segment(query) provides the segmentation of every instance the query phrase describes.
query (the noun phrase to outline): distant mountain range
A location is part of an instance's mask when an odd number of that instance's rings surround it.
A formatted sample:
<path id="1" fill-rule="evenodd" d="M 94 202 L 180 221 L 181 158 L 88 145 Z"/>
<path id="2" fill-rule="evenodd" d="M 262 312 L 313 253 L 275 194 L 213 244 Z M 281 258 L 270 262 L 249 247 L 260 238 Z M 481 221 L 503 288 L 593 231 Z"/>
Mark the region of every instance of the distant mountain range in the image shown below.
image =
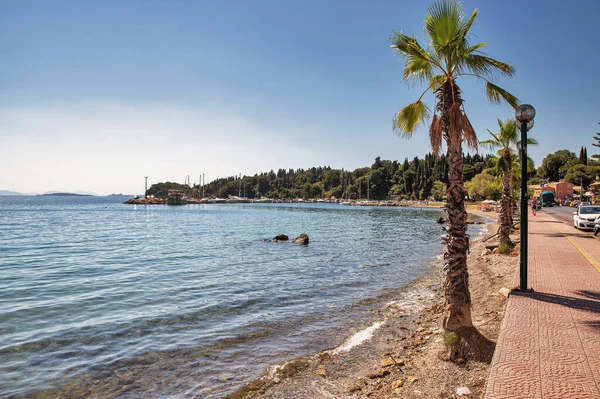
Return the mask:
<path id="1" fill-rule="evenodd" d="M 33 196 L 37 195 L 52 196 L 97 196 L 97 194 L 89 192 L 80 192 L 82 191 L 69 192 L 49 191 L 43 194 L 25 193 L 21 193 L 13 191 L 7 190 L 0 190 L 0 196 Z"/>
<path id="2" fill-rule="evenodd" d="M 94 195 L 88 194 L 80 194 L 64 192 L 55 192 L 53 193 L 48 193 L 39 195 L 42 196 L 92 196 Z"/>
<path id="3" fill-rule="evenodd" d="M 0 190 L 0 196 L 20 196 L 24 194 L 22 194 L 17 192 L 6 190 Z"/>

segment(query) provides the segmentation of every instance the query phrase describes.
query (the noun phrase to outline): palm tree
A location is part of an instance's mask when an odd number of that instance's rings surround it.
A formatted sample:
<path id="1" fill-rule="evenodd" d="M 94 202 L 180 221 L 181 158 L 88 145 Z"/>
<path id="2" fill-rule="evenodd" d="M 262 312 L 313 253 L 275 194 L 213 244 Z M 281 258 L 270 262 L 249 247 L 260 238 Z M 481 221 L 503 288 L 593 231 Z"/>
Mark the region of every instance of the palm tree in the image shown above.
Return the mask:
<path id="1" fill-rule="evenodd" d="M 463 106 L 462 92 L 457 83 L 460 77 L 474 77 L 484 81 L 487 97 L 493 103 L 506 102 L 515 108 L 518 104 L 517 98 L 493 83 L 497 75 L 513 76 L 515 70 L 512 66 L 489 57 L 480 51 L 487 43 L 470 44 L 469 31 L 477 15 L 476 9 L 468 19 L 463 13 L 461 4 L 452 0 L 437 2 L 429 6 L 425 26 L 428 43 L 427 47 L 421 47 L 416 38 L 395 31 L 390 40 L 393 48 L 404 60 L 403 80 L 408 83 L 425 83 L 427 87 L 417 100 L 398 111 L 393 118 L 393 129 L 403 137 L 410 138 L 418 125 L 429 120 L 431 111 L 422 100 L 424 95 L 430 91 L 434 94 L 435 106 L 429 130 L 430 143 L 434 153 L 440 154 L 442 141 L 446 142 L 449 179 L 446 208 L 449 222 L 444 240 L 446 244 L 444 293 L 446 305 L 445 330 L 450 333 L 449 359 L 454 360 L 479 357 L 487 348 L 478 347 L 482 337 L 472 325 L 470 292 L 468 286 L 467 253 L 469 245 L 466 230 L 467 215 L 464 202 L 467 193 L 463 184 L 463 140 L 469 148 L 477 149 L 477 137 Z"/>
<path id="2" fill-rule="evenodd" d="M 492 150 L 497 149 L 497 160 L 494 168 L 496 173 L 502 177 L 502 193 L 501 206 L 502 208 L 499 219 L 500 223 L 499 236 L 499 242 L 501 246 L 510 243 L 510 229 L 512 225 L 512 205 L 513 171 L 517 157 L 518 149 L 520 146 L 520 137 L 518 125 L 515 119 L 510 118 L 503 122 L 498 118 L 499 133 L 494 133 L 487 129 L 492 138 L 478 143 Z M 539 143 L 535 139 L 527 138 L 527 145 L 536 145 Z"/>

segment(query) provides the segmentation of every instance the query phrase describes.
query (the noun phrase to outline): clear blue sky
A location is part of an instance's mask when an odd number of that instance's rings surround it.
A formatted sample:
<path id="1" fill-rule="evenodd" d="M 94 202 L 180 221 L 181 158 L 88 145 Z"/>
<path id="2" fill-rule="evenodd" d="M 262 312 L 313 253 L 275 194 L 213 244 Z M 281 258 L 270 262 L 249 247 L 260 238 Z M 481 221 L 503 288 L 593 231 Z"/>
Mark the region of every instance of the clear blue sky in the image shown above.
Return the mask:
<path id="1" fill-rule="evenodd" d="M 168 180 L 182 182 L 188 173 L 194 182 L 204 172 L 207 180 L 236 173 L 251 174 L 272 169 L 326 165 L 349 169 L 371 164 L 376 155 L 388 160 L 421 157 L 429 151 L 427 133 L 423 129 L 411 140 L 398 139 L 390 129 L 393 113 L 418 97 L 420 88 L 409 88 L 401 82 L 402 63 L 389 47 L 388 39 L 394 29 L 423 38 L 422 24 L 429 1 L 289 1 L 285 0 L 229 1 L 47 1 L 7 0 L 0 2 L 0 177 L 0 189 L 30 192 L 53 190 L 142 193 L 144 176 L 149 176 L 149 183 Z M 592 137 L 600 128 L 600 80 L 597 75 L 600 64 L 600 2 L 592 0 L 556 1 L 468 1 L 463 2 L 467 14 L 479 7 L 479 15 L 472 30 L 478 40 L 488 42 L 487 54 L 515 66 L 517 73 L 513 79 L 503 79 L 498 83 L 537 109 L 536 126 L 530 133 L 542 144 L 529 152 L 538 166 L 545 155 L 565 147 L 577 153 L 582 145 L 593 155 Z M 488 138 L 486 128 L 496 130 L 496 119 L 514 116 L 511 107 L 488 105 L 480 82 L 462 80 L 466 109 L 480 139 Z"/>

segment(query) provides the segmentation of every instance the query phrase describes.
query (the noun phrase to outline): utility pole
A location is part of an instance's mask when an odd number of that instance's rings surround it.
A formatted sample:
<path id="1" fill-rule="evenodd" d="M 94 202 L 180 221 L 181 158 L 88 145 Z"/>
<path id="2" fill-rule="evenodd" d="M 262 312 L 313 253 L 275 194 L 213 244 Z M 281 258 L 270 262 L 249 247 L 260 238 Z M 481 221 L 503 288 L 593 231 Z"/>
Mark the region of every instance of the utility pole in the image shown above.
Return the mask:
<path id="1" fill-rule="evenodd" d="M 203 172 L 202 177 L 202 198 L 204 198 L 205 191 L 204 187 L 205 183 L 204 175 L 205 176 Z"/>
<path id="2" fill-rule="evenodd" d="M 148 178 L 149 177 L 145 176 L 145 187 L 144 198 L 147 198 L 147 182 Z"/>

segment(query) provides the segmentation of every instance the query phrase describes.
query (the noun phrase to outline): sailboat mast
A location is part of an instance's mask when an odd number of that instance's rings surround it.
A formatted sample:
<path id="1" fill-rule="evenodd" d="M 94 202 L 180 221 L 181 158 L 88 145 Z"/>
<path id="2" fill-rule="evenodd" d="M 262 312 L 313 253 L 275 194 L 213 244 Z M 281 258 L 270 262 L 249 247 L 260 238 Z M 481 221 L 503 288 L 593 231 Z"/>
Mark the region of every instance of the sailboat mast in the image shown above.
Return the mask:
<path id="1" fill-rule="evenodd" d="M 344 170 L 342 167 L 341 172 L 341 197 L 343 200 L 344 192 Z"/>
<path id="2" fill-rule="evenodd" d="M 361 199 L 362 191 L 362 180 L 360 180 L 359 183 L 359 200 Z"/>

